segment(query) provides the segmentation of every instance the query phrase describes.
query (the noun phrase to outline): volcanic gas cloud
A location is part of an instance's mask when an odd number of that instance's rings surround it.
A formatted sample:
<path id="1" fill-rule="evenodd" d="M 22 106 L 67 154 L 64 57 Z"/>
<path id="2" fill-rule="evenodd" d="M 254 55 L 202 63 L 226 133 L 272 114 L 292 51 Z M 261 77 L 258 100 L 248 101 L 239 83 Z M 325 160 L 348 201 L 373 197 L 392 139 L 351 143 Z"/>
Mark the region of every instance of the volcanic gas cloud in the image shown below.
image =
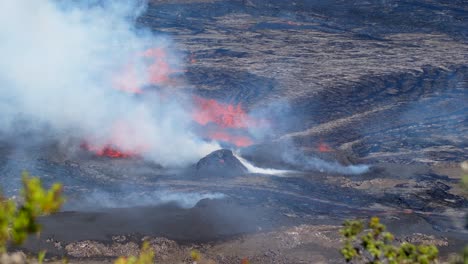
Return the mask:
<path id="1" fill-rule="evenodd" d="M 0 2 L 0 135 L 13 139 L 19 135 L 35 136 L 34 143 L 49 144 L 53 140 L 68 148 L 73 145 L 101 156 L 116 158 L 141 157 L 167 167 L 185 166 L 220 148 L 220 143 L 238 147 L 250 146 L 257 139 L 271 131 L 268 121 L 254 117 L 240 103 L 206 98 L 187 92 L 189 85 L 184 86 L 184 52 L 177 50 L 169 37 L 158 35 L 144 27 L 136 27 L 137 19 L 145 9 L 145 1 L 94 1 L 17 0 Z M 306 166 L 317 168 L 319 161 L 311 160 Z M 326 152 L 332 150 L 326 145 L 319 145 L 319 151 Z M 296 155 L 290 155 L 293 162 L 304 164 L 304 159 L 296 159 Z M 187 59 L 193 61 L 193 56 Z"/>
<path id="2" fill-rule="evenodd" d="M 192 104 L 190 111 L 192 120 L 203 128 L 198 130 L 201 137 L 214 141 L 219 141 L 231 144 L 237 147 L 245 147 L 253 144 L 253 140 L 248 134 L 248 129 L 254 127 L 267 125 L 266 121 L 253 118 L 244 110 L 240 104 L 236 105 L 218 102 L 217 100 L 203 98 L 199 96 L 190 97 Z M 133 62 L 143 58 L 144 63 L 142 68 L 147 77 L 145 82 L 138 78 L 138 70 L 136 64 L 132 62 L 125 65 L 122 71 L 114 77 L 113 88 L 131 94 L 137 94 L 143 98 L 146 94 L 154 95 L 154 93 L 158 93 L 159 102 L 168 101 L 163 97 L 172 96 L 169 88 L 171 85 L 177 83 L 178 79 L 183 73 L 177 64 L 171 63 L 173 55 L 165 48 L 156 47 L 137 54 Z M 118 123 L 113 125 L 113 129 L 108 139 L 103 144 L 97 145 L 93 145 L 85 141 L 81 146 L 86 150 L 91 151 L 100 156 L 105 156 L 113 158 L 125 158 L 142 155 L 147 151 L 151 151 L 151 147 L 143 142 L 138 146 L 133 146 L 129 149 L 124 147 L 120 142 L 126 142 L 136 134 L 134 130 L 139 128 L 133 127 L 119 119 Z"/>
<path id="3" fill-rule="evenodd" d="M 252 144 L 253 140 L 247 132 L 252 120 L 240 105 L 231 105 L 177 91 L 183 84 L 184 60 L 183 51 L 175 50 L 170 38 L 156 34 L 149 29 L 135 26 L 140 15 L 145 9 L 144 1 L 87 1 L 18 0 L 14 1 L 2 1 L 0 5 L 0 40 L 0 68 L 0 134 L 15 138 L 19 133 L 38 135 L 39 141 L 46 135 L 49 143 L 51 138 L 64 143 L 59 145 L 68 147 L 70 142 L 76 142 L 81 148 L 103 156 L 118 158 L 137 156 L 154 161 L 164 166 L 184 166 L 193 162 L 220 147 L 218 142 L 223 141 L 233 145 L 242 146 Z"/>
<path id="4" fill-rule="evenodd" d="M 135 55 L 113 78 L 112 88 L 130 94 L 126 96 L 137 95 L 143 97 L 149 93 L 154 100 L 154 93 L 158 94 L 158 103 L 167 101 L 166 97 L 171 96 L 171 92 L 166 88 L 178 82 L 178 78 L 182 75 L 183 71 L 174 58 L 174 53 L 163 47 L 154 47 Z M 221 103 L 214 99 L 208 99 L 197 96 L 190 96 L 192 106 L 190 110 L 192 120 L 203 128 L 198 130 L 199 136 L 211 141 L 219 141 L 239 147 L 245 147 L 253 144 L 253 140 L 248 134 L 249 128 L 265 125 L 265 121 L 254 119 L 244 110 L 240 104 L 236 105 Z M 114 158 L 125 158 L 144 155 L 146 151 L 151 152 L 151 146 L 140 141 L 138 145 L 133 144 L 126 148 L 122 142 L 134 141 L 138 135 L 138 127 L 133 127 L 124 120 L 118 120 L 113 125 L 107 140 L 97 144 L 88 139 L 82 143 L 81 147 L 98 155 Z M 137 66 L 136 61 L 143 61 L 143 63 Z"/>

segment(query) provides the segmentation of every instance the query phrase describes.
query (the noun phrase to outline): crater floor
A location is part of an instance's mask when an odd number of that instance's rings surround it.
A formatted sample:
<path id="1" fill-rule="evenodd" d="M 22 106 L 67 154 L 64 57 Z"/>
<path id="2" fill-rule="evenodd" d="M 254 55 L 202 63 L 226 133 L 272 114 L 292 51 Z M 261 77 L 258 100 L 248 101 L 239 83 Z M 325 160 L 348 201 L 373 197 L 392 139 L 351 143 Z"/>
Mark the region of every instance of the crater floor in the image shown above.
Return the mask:
<path id="1" fill-rule="evenodd" d="M 444 259 L 451 252 L 459 251 L 468 241 L 465 217 L 467 202 L 458 184 L 461 176 L 460 162 L 468 159 L 467 143 L 468 85 L 468 8 L 464 1 L 423 0 L 411 1 L 354 1 L 180 0 L 176 1 L 154 0 L 138 21 L 139 25 L 150 28 L 157 33 L 169 34 L 174 39 L 178 49 L 187 53 L 189 63 L 184 83 L 173 87 L 230 103 L 240 103 L 251 112 L 262 112 L 275 122 L 270 136 L 240 153 L 257 166 L 282 169 L 283 163 L 277 162 L 281 149 L 292 145 L 310 155 L 347 164 L 371 164 L 370 172 L 355 175 L 305 170 L 283 175 L 262 175 L 244 171 L 234 174 L 220 172 L 201 175 L 165 170 L 154 164 L 136 159 L 116 159 L 61 155 L 55 147 L 12 152 L 7 145 L 0 147 L 0 177 L 14 178 L 25 165 L 47 183 L 60 181 L 64 183 L 69 202 L 64 212 L 41 219 L 45 228 L 40 238 L 32 238 L 22 249 L 32 253 L 46 246 L 49 259 L 65 256 L 78 263 L 110 262 L 116 256 L 136 253 L 142 240 L 148 240 L 155 249 L 158 263 L 189 263 L 189 250 L 196 248 L 213 263 L 239 263 L 244 257 L 255 263 L 340 263 L 338 229 L 344 219 L 378 216 L 401 241 L 437 244 Z M 9 180 L 5 191 L 15 194 L 19 184 Z M 193 201 L 179 201 L 183 193 L 192 193 Z M 323 143 L 328 146 L 327 153 L 320 153 L 318 146 Z M 98 205 L 91 211 L 87 205 L 94 203 Z"/>

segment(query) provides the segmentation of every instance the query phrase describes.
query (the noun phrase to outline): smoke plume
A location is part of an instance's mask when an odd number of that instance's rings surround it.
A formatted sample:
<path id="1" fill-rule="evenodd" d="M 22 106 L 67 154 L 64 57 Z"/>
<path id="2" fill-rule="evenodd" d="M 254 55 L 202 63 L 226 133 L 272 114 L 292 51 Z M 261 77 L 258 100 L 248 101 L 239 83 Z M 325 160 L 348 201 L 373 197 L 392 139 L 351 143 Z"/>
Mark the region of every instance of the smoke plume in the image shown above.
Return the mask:
<path id="1" fill-rule="evenodd" d="M 169 75 L 183 71 L 182 56 L 172 49 L 171 40 L 166 36 L 155 36 L 150 30 L 135 28 L 135 20 L 144 9 L 145 3 L 137 1 L 106 1 L 78 3 L 74 1 L 29 0 L 1 1 L 0 8 L 0 117 L 0 134 L 12 136 L 22 133 L 49 134 L 61 140 L 74 139 L 85 140 L 88 145 L 101 147 L 108 144 L 117 145 L 121 149 L 131 153 L 138 152 L 144 157 L 166 166 L 182 166 L 218 148 L 217 143 L 204 141 L 191 132 L 189 106 L 192 102 L 190 98 L 182 96 L 162 96 L 157 93 L 143 99 L 138 97 L 138 90 L 147 86 L 156 86 L 160 89 L 168 89 Z M 148 67 L 148 61 L 164 52 L 164 62 L 156 61 Z"/>

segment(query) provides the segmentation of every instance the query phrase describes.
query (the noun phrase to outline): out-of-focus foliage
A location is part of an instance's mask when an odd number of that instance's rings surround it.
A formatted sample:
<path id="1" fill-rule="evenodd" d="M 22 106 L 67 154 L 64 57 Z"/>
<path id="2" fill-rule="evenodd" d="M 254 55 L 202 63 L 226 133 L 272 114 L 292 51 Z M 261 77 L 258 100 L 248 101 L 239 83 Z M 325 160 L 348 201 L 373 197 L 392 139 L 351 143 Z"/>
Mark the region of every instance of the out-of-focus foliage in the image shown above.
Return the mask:
<path id="1" fill-rule="evenodd" d="M 201 260 L 201 253 L 196 250 L 192 250 L 190 253 L 190 254 L 192 261 L 196 262 Z"/>
<path id="2" fill-rule="evenodd" d="M 36 222 L 37 217 L 53 213 L 58 211 L 62 205 L 64 201 L 62 194 L 62 184 L 55 184 L 48 190 L 44 189 L 40 179 L 36 177 L 32 177 L 25 171 L 22 176 L 23 186 L 21 193 L 21 204 L 17 205 L 15 202 L 0 195 L 0 252 L 5 253 L 7 243 L 11 241 L 17 244 L 22 244 L 29 234 L 39 233 L 41 226 Z"/>
<path id="3" fill-rule="evenodd" d="M 416 245 L 406 242 L 399 244 L 394 243 L 394 237 L 390 232 L 386 232 L 386 226 L 381 224 L 379 218 L 374 217 L 369 220 L 366 230 L 362 221 L 354 220 L 348 220 L 344 222 L 343 227 L 340 232 L 344 238 L 344 244 L 341 253 L 347 262 L 376 264 L 380 263 L 397 264 L 424 264 L 435 263 L 438 256 L 438 251 L 437 247 L 430 245 Z"/>
<path id="4" fill-rule="evenodd" d="M 461 181 L 461 185 L 465 193 L 465 196 L 468 196 L 468 172 L 467 172 L 462 176 Z"/>
<path id="5" fill-rule="evenodd" d="M 39 252 L 38 255 L 37 259 L 38 263 L 38 264 L 42 264 L 44 261 L 46 253 L 46 250 L 43 250 Z"/>
<path id="6" fill-rule="evenodd" d="M 462 172 L 461 185 L 464 190 L 465 194 L 465 196 L 468 196 L 468 162 L 466 161 L 461 164 Z M 468 245 L 466 245 L 463 252 L 457 256 L 452 261 L 453 264 L 468 264 Z M 468 214 L 466 217 L 466 226 L 468 229 Z"/>
<path id="7" fill-rule="evenodd" d="M 11 227 L 15 214 L 16 210 L 16 206 L 14 202 L 10 200 L 5 199 L 4 197 L 0 197 L 0 250 L 2 253 L 5 252 L 5 246 L 11 235 L 10 233 Z"/>
<path id="8" fill-rule="evenodd" d="M 453 264 L 468 264 L 468 246 L 465 246 L 465 247 L 462 253 L 461 254 L 453 255 L 450 260 L 450 263 Z"/>
<path id="9" fill-rule="evenodd" d="M 155 254 L 153 250 L 147 242 L 144 242 L 141 249 L 139 256 L 121 257 L 120 257 L 113 263 L 118 264 L 150 264 L 154 263 Z"/>

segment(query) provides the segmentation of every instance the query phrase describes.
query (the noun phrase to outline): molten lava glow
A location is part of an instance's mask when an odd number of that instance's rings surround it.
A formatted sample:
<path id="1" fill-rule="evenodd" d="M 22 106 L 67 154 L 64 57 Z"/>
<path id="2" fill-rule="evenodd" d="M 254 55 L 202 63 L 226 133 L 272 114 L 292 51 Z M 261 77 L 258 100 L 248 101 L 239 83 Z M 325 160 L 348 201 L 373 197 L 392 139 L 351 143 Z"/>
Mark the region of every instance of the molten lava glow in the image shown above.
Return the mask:
<path id="1" fill-rule="evenodd" d="M 171 77 L 174 74 L 183 72 L 179 69 L 173 68 L 170 63 L 171 59 L 167 51 L 163 48 L 151 48 L 137 55 L 137 59 L 142 59 L 144 63 L 142 72 L 139 74 L 137 65 L 133 61 L 127 64 L 119 75 L 114 78 L 114 88 L 120 90 L 131 93 L 142 93 L 142 87 L 148 85 L 166 85 L 170 84 L 172 80 Z"/>
<path id="2" fill-rule="evenodd" d="M 253 140 L 248 135 L 247 128 L 261 126 L 265 124 L 264 120 L 258 120 L 251 117 L 244 111 L 240 104 L 236 105 L 221 103 L 213 99 L 207 99 L 197 96 L 193 96 L 194 107 L 192 116 L 192 120 L 205 128 L 201 136 L 209 138 L 212 140 L 220 141 L 232 144 L 238 147 L 245 147 L 253 144 Z M 144 87 L 154 85 L 164 87 L 171 84 L 174 80 L 174 75 L 182 71 L 175 68 L 172 62 L 173 58 L 166 49 L 157 47 L 149 49 L 137 54 L 135 58 L 124 66 L 122 70 L 113 78 L 113 88 L 133 94 L 144 94 Z M 139 142 L 138 125 L 124 120 L 120 120 L 114 124 L 108 138 L 104 144 L 90 144 L 95 140 L 88 140 L 82 144 L 82 148 L 95 153 L 96 155 L 114 158 L 126 158 L 139 155 L 150 150 L 150 147 L 144 142 Z M 191 64 L 197 62 L 193 53 L 190 59 Z"/>
<path id="3" fill-rule="evenodd" d="M 254 120 L 248 116 L 242 108 L 240 104 L 236 106 L 233 105 L 220 103 L 213 99 L 206 99 L 199 97 L 193 97 L 196 104 L 196 110 L 193 114 L 193 120 L 202 125 L 207 125 L 208 123 L 212 123 L 216 124 L 221 127 L 228 128 L 246 128 L 250 125 L 255 125 Z"/>
<path id="4" fill-rule="evenodd" d="M 164 84 L 169 82 L 172 74 L 182 72 L 179 70 L 171 68 L 169 63 L 169 59 L 167 53 L 164 49 L 160 48 L 147 49 L 143 54 L 143 58 L 144 57 L 153 61 L 148 67 L 147 69 L 149 77 L 149 83 L 157 85 Z"/>
<path id="5" fill-rule="evenodd" d="M 323 143 L 319 143 L 318 147 L 318 151 L 321 152 L 331 152 L 333 151 L 330 146 L 325 143 L 321 142 Z"/>
<path id="6" fill-rule="evenodd" d="M 120 121 L 113 124 L 108 140 L 103 144 L 92 144 L 87 141 L 81 145 L 82 148 L 92 152 L 99 156 L 104 156 L 112 158 L 126 158 L 138 156 L 146 152 L 150 149 L 146 142 L 139 140 L 137 128 L 131 126 L 129 122 Z"/>
<path id="7" fill-rule="evenodd" d="M 246 134 L 248 128 L 264 126 L 268 125 L 266 121 L 253 118 L 244 111 L 240 104 L 236 105 L 221 103 L 213 99 L 207 99 L 195 96 L 193 102 L 194 100 L 195 105 L 192 117 L 194 121 L 203 126 L 211 125 L 216 127 L 215 132 L 208 132 L 206 136 L 214 140 L 227 142 L 239 147 L 244 147 L 252 145 L 254 142 L 249 136 L 240 136 L 236 134 L 231 134 L 232 130 Z"/>
<path id="8" fill-rule="evenodd" d="M 82 148 L 94 153 L 99 156 L 103 156 L 113 158 L 128 158 L 133 156 L 137 156 L 137 154 L 136 153 L 124 152 L 120 151 L 115 148 L 111 147 L 110 145 L 98 146 L 94 146 L 87 143 L 83 143 L 81 146 Z"/>

